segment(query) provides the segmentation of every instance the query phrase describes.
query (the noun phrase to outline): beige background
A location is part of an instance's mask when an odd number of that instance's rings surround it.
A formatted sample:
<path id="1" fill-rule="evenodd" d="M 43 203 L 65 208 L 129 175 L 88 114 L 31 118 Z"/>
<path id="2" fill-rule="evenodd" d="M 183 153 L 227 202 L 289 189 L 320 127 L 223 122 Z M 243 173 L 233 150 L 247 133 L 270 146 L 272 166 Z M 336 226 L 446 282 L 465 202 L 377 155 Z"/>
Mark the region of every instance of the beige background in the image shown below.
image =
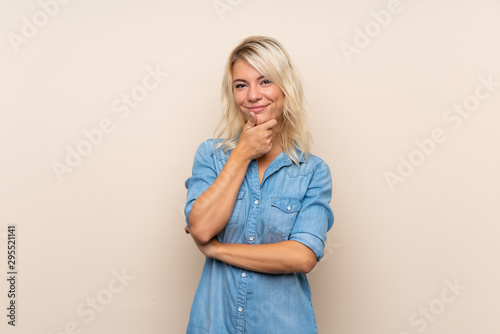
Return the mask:
<path id="1" fill-rule="evenodd" d="M 17 224 L 18 246 L 17 328 L 6 325 L 7 281 L 0 279 L 1 333 L 183 333 L 204 260 L 183 230 L 184 181 L 190 175 L 193 156 L 198 143 L 212 136 L 220 114 L 220 85 L 224 64 L 231 49 L 246 36 L 257 34 L 274 36 L 286 46 L 303 76 L 314 140 L 314 153 L 329 163 L 333 175 L 335 224 L 329 234 L 326 256 L 309 276 L 320 333 L 360 334 L 469 333 L 496 334 L 500 331 L 499 205 L 500 201 L 500 116 L 500 2 L 492 0 L 460 1 L 305 1 L 221 0 L 214 3 L 227 11 L 218 14 L 213 1 L 69 1 L 65 4 L 47 0 L 0 3 L 0 108 L 1 112 L 0 219 L 1 278 L 5 276 L 7 225 Z M 52 164 L 64 164 L 68 150 L 78 148 L 89 153 L 70 171 L 57 176 Z M 384 175 L 397 172 L 402 157 L 419 165 L 391 186 Z M 149 92 L 140 87 L 149 68 L 168 73 Z M 124 93 L 142 99 L 128 115 L 114 112 Z M 113 129 L 89 149 L 82 132 L 100 127 Z M 429 140 L 436 128 L 441 142 L 428 146 L 429 156 L 419 153 L 415 140 Z M 473 111 L 465 118 L 448 109 L 466 102 Z M 362 47 L 347 57 L 340 47 L 356 43 Z M 374 14 L 390 8 L 392 17 L 378 15 L 385 27 L 375 22 Z M 44 3 L 51 3 L 52 18 L 41 11 Z M 482 86 L 479 77 L 497 82 L 496 86 Z M 357 29 L 372 29 L 364 40 Z M 35 18 L 38 32 L 28 28 Z M 115 279 L 123 269 L 127 278 Z M 460 285 L 451 291 L 449 284 Z"/>

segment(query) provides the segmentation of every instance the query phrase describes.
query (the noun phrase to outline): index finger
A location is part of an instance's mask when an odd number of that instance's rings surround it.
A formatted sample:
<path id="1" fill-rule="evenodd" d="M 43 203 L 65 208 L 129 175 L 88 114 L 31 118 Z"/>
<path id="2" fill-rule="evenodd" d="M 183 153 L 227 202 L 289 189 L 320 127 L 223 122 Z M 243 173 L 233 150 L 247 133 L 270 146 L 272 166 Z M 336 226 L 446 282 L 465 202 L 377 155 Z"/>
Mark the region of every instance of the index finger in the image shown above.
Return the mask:
<path id="1" fill-rule="evenodd" d="M 277 120 L 275 119 L 271 119 L 257 126 L 262 127 L 266 129 L 270 129 L 276 126 L 277 124 Z"/>

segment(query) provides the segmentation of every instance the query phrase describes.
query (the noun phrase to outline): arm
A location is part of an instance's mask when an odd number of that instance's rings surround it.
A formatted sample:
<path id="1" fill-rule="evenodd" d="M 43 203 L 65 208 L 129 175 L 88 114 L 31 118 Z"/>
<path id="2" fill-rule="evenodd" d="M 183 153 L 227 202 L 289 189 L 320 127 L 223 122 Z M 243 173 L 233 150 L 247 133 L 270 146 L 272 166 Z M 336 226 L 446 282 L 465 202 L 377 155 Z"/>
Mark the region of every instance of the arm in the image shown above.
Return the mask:
<path id="1" fill-rule="evenodd" d="M 204 244 L 195 243 L 204 255 L 244 269 L 272 274 L 295 273 L 308 273 L 314 268 L 317 262 L 316 256 L 314 252 L 306 246 L 299 242 L 290 240 L 268 244 L 250 244 L 228 243 L 220 243 L 216 238 L 212 238 L 208 243 Z M 190 231 L 186 230 L 187 234 Z"/>
<path id="2" fill-rule="evenodd" d="M 238 192 L 247 170 L 250 160 L 245 158 L 236 146 L 221 172 L 211 186 L 195 200 L 191 211 L 188 218 L 191 234 L 194 240 L 199 243 L 206 243 L 224 228 L 228 221 L 232 213 Z"/>
<path id="3" fill-rule="evenodd" d="M 195 201 L 188 217 L 189 226 L 193 239 L 198 243 L 204 244 L 208 242 L 225 227 L 233 211 L 239 189 L 243 181 L 250 161 L 269 152 L 272 147 L 272 128 L 278 123 L 273 119 L 267 122 L 256 126 L 253 112 L 242 131 L 237 145 L 234 149 L 222 170 L 215 180 Z"/>
<path id="4" fill-rule="evenodd" d="M 332 227 L 334 217 L 329 205 L 332 192 L 332 184 L 330 170 L 326 164 L 322 163 L 317 168 L 311 181 L 300 212 L 288 240 L 276 243 L 266 244 L 234 244 L 220 243 L 215 237 L 205 244 L 196 244 L 204 255 L 244 269 L 274 274 L 283 273 L 299 272 L 306 273 L 311 271 L 322 257 L 326 238 L 327 231 Z M 189 229 L 185 230 L 189 234 Z"/>

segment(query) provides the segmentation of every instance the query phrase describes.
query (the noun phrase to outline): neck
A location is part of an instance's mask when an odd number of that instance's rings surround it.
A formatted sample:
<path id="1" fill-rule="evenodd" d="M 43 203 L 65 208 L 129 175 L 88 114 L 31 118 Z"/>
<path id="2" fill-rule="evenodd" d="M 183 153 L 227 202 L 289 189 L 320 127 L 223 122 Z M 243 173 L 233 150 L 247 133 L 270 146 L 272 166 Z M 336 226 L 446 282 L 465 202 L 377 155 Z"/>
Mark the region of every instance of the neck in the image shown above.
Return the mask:
<path id="1" fill-rule="evenodd" d="M 271 161 L 283 151 L 283 148 L 280 143 L 280 139 L 278 134 L 277 133 L 275 138 L 273 134 L 273 144 L 270 152 L 264 155 L 257 159 L 260 162 L 269 162 Z"/>

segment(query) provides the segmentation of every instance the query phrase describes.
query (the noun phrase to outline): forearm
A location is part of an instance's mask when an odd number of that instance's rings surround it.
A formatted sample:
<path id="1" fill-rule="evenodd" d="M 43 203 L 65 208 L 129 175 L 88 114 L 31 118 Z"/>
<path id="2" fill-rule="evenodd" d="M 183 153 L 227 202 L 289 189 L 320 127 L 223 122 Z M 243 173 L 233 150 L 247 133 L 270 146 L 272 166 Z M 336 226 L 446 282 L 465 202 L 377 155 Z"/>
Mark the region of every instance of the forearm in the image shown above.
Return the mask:
<path id="1" fill-rule="evenodd" d="M 211 257 L 234 266 L 249 270 L 273 274 L 292 273 L 300 272 L 305 273 L 309 272 L 313 269 L 317 262 L 316 256 L 313 251 L 301 243 L 289 240 L 276 243 L 266 244 L 249 244 L 227 243 L 216 243 L 207 256 Z"/>
<path id="2" fill-rule="evenodd" d="M 247 158 L 236 146 L 221 172 L 211 186 L 202 194 L 197 198 L 193 205 L 192 209 L 188 218 L 192 236 L 200 243 L 206 243 L 224 228 L 232 214 L 238 193 L 244 178 L 251 159 Z"/>

